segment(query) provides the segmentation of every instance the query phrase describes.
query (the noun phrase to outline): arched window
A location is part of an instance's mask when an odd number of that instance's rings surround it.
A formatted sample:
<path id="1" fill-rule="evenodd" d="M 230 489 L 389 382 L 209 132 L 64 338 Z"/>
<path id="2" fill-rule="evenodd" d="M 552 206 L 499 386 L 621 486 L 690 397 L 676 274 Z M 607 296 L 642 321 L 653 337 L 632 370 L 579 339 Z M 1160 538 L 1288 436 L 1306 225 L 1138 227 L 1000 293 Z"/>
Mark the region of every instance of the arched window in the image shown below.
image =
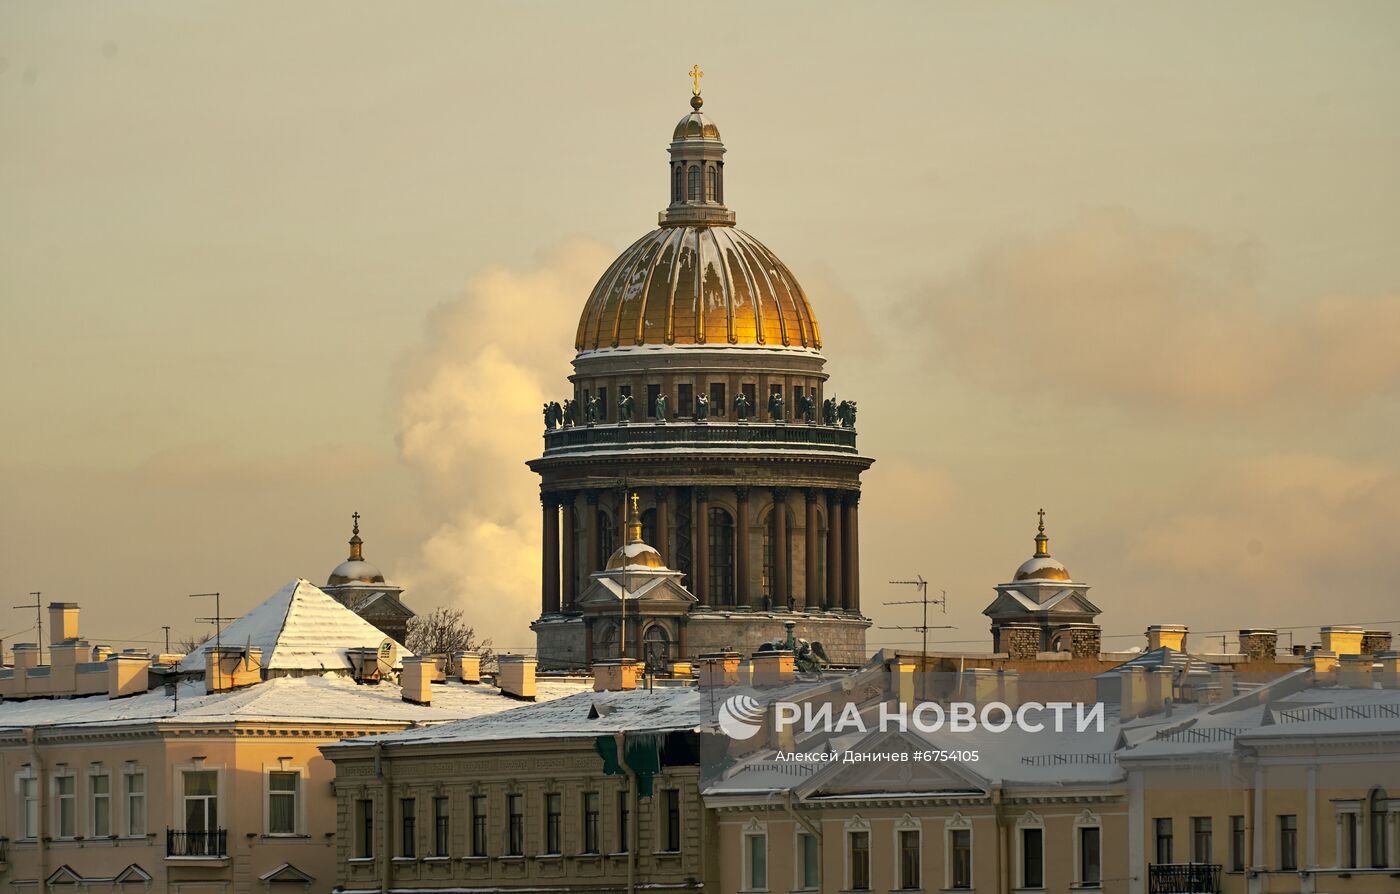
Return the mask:
<path id="1" fill-rule="evenodd" d="M 672 201 L 677 203 L 683 199 L 684 179 L 683 166 L 677 165 L 674 171 Z"/>
<path id="2" fill-rule="evenodd" d="M 692 201 L 701 201 L 701 184 L 700 171 L 699 167 L 691 165 L 688 170 L 688 198 Z"/>
<path id="3" fill-rule="evenodd" d="M 1374 787 L 1369 795 L 1370 844 L 1371 868 L 1386 868 L 1391 865 L 1389 858 L 1387 816 L 1388 800 L 1385 790 L 1379 787 Z"/>
<path id="4" fill-rule="evenodd" d="M 598 546 L 599 553 L 595 558 L 595 568 L 604 569 L 614 550 L 614 535 L 612 522 L 609 514 L 603 510 L 599 510 L 597 514 Z"/>
<path id="5" fill-rule="evenodd" d="M 647 671 L 651 673 L 663 673 L 668 669 L 671 658 L 670 645 L 670 638 L 665 628 L 659 624 L 653 624 L 645 631 L 643 641 L 643 656 Z"/>
<path id="6" fill-rule="evenodd" d="M 778 607 L 774 584 L 775 569 L 773 552 L 776 539 L 775 523 L 779 516 L 777 510 L 769 513 L 763 536 L 763 562 L 761 586 L 762 593 L 772 606 Z M 782 507 L 787 519 L 787 536 L 788 550 L 783 558 L 785 565 L 789 594 L 794 593 L 792 550 L 795 527 L 792 513 L 786 507 Z"/>
<path id="7" fill-rule="evenodd" d="M 733 603 L 735 590 L 734 572 L 735 564 L 734 541 L 734 524 L 732 516 L 723 508 L 710 508 L 708 519 L 709 541 L 708 545 L 709 573 L 708 589 L 711 604 L 724 605 Z"/>
<path id="8" fill-rule="evenodd" d="M 707 172 L 707 192 L 706 197 L 707 201 L 718 201 L 718 191 L 717 172 L 714 167 L 710 167 Z"/>
<path id="9" fill-rule="evenodd" d="M 724 200 L 723 189 L 722 163 L 716 163 L 716 180 L 717 186 L 715 199 L 722 204 Z"/>

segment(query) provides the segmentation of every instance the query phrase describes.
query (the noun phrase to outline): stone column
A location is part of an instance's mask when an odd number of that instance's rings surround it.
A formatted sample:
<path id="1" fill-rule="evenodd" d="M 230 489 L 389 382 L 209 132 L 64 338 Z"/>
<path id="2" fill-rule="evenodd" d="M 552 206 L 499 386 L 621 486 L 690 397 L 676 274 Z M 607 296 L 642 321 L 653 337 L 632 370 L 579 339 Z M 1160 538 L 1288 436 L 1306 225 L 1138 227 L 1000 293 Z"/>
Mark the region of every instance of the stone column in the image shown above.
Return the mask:
<path id="1" fill-rule="evenodd" d="M 591 667 L 593 663 L 593 653 L 594 649 L 592 620 L 584 619 L 584 635 L 585 667 Z"/>
<path id="2" fill-rule="evenodd" d="M 858 510 L 859 492 L 848 492 L 843 497 L 844 515 L 844 536 L 845 546 L 843 560 L 844 581 L 843 592 L 843 606 L 854 612 L 860 612 L 858 541 Z"/>
<path id="3" fill-rule="evenodd" d="M 773 528 L 774 532 L 772 556 L 773 564 L 773 607 L 779 609 L 788 607 L 790 589 L 787 575 L 788 557 L 787 517 L 785 498 L 787 493 L 786 488 L 773 488 Z"/>
<path id="4" fill-rule="evenodd" d="M 541 496 L 542 513 L 542 612 L 556 612 L 560 611 L 559 564 L 559 537 L 557 496 L 544 492 Z"/>
<path id="5" fill-rule="evenodd" d="M 669 487 L 655 487 L 654 492 L 654 497 L 656 504 L 656 543 L 651 544 L 670 566 L 669 531 Z"/>
<path id="6" fill-rule="evenodd" d="M 737 499 L 736 554 L 736 569 L 737 583 L 735 595 L 736 604 L 758 608 L 761 604 L 761 598 L 750 589 L 750 549 L 749 498 L 750 490 L 748 486 L 737 486 L 735 490 Z"/>
<path id="7" fill-rule="evenodd" d="M 818 545 L 818 531 L 819 519 L 817 502 L 819 498 L 819 490 L 809 487 L 804 493 L 805 499 L 805 591 L 799 607 L 805 609 L 819 606 L 821 602 L 821 589 L 819 580 Z"/>
<path id="8" fill-rule="evenodd" d="M 842 584 L 844 584 L 842 562 L 844 544 L 842 528 L 842 514 L 841 495 L 839 491 L 829 491 L 827 495 L 827 506 L 828 512 L 826 593 L 825 606 L 828 610 L 840 610 L 844 605 Z"/>
<path id="9" fill-rule="evenodd" d="M 701 486 L 694 488 L 696 507 L 695 529 L 696 533 L 694 548 L 695 560 L 694 564 L 695 594 L 701 605 L 710 605 L 710 599 L 708 583 L 708 547 L 709 522 L 708 517 L 708 487 Z"/>
<path id="10" fill-rule="evenodd" d="M 563 577 L 561 601 L 563 610 L 572 610 L 577 596 L 577 537 L 575 503 L 577 494 L 573 492 L 565 492 L 562 496 L 562 511 L 561 535 L 563 539 Z"/>
<path id="11" fill-rule="evenodd" d="M 585 500 L 587 517 L 586 522 L 586 554 L 582 565 L 588 575 L 599 569 L 596 565 L 599 543 L 598 518 L 598 492 L 591 490 L 585 492 Z"/>

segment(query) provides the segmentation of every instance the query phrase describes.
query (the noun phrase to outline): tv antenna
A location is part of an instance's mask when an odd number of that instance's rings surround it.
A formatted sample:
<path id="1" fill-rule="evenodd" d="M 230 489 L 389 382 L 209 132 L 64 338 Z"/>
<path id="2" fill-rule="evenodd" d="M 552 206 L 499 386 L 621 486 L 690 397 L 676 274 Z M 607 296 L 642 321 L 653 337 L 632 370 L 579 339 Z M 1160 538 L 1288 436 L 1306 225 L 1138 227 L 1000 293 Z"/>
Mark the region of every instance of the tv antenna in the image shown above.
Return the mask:
<path id="1" fill-rule="evenodd" d="M 922 621 L 920 625 L 895 625 L 878 627 L 887 630 L 918 630 L 921 634 L 921 647 L 920 670 L 921 679 L 927 676 L 927 655 L 928 631 L 932 629 L 956 629 L 954 625 L 930 625 L 928 617 L 930 605 L 939 605 L 945 615 L 947 607 L 947 591 L 942 589 L 940 598 L 930 599 L 928 595 L 928 582 L 919 574 L 912 580 L 893 580 L 888 582 L 893 585 L 905 585 L 917 587 L 919 594 L 918 600 L 889 601 L 882 603 L 887 606 L 918 605 L 922 606 Z"/>
<path id="2" fill-rule="evenodd" d="M 28 594 L 34 597 L 35 602 L 16 605 L 12 608 L 34 608 L 36 615 L 37 638 L 39 653 L 39 664 L 43 665 L 43 634 L 41 592 L 37 591 Z"/>

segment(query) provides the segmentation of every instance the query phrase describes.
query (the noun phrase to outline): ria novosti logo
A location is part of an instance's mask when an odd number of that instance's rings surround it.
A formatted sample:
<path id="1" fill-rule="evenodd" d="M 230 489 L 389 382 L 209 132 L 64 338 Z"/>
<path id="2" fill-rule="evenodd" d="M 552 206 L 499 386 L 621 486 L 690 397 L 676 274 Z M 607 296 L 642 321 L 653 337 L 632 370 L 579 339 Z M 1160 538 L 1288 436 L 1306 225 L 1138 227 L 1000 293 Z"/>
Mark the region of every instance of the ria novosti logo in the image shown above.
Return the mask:
<path id="1" fill-rule="evenodd" d="M 718 710 L 718 723 L 722 731 L 732 739 L 743 740 L 751 738 L 760 730 L 765 712 L 764 706 L 750 695 L 742 694 L 728 697 Z"/>
<path id="2" fill-rule="evenodd" d="M 997 733 L 1013 728 L 1023 732 L 1036 733 L 1049 729 L 1055 732 L 1103 732 L 1105 727 L 1105 707 L 1104 703 L 1064 702 L 1024 702 L 1017 706 L 995 701 L 979 705 L 969 702 L 918 702 L 912 706 L 901 703 L 881 703 L 876 710 L 862 711 L 856 703 L 847 703 L 838 713 L 830 703 L 776 701 L 771 704 L 775 729 L 810 733 L 819 731 L 830 734 L 895 730 L 902 731 L 967 733 L 976 730 Z M 718 711 L 718 725 L 723 733 L 735 740 L 749 740 L 763 727 L 769 707 L 749 694 L 737 694 L 725 699 Z"/>

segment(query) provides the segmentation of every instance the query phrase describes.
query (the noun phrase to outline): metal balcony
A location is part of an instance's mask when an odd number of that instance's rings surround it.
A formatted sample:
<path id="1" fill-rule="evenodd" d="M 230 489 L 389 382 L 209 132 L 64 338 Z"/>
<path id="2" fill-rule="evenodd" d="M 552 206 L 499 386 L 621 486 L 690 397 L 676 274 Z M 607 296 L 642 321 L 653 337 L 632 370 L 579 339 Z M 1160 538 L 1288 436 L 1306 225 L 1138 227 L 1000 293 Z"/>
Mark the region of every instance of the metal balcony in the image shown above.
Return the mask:
<path id="1" fill-rule="evenodd" d="M 1220 894 L 1221 865 L 1215 864 L 1190 863 L 1175 863 L 1171 864 L 1148 864 L 1148 894 Z"/>
<path id="2" fill-rule="evenodd" d="M 167 857 L 222 858 L 227 856 L 227 829 L 203 831 L 187 831 L 167 829 Z"/>

